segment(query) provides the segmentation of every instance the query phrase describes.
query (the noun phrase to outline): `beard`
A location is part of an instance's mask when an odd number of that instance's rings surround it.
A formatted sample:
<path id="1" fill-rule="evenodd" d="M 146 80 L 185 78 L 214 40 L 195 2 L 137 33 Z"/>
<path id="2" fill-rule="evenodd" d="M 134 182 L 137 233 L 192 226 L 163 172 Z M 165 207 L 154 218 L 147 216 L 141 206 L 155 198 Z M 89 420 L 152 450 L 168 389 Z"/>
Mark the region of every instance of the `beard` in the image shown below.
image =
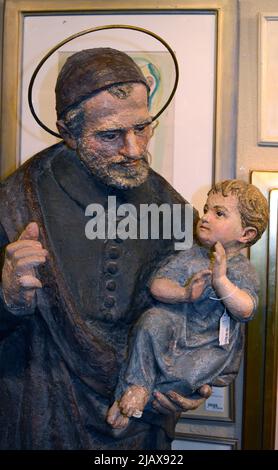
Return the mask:
<path id="1" fill-rule="evenodd" d="M 148 177 L 150 168 L 147 159 L 147 153 L 141 157 L 134 159 L 127 158 L 119 160 L 119 157 L 115 157 L 112 161 L 107 158 L 93 155 L 83 149 L 78 148 L 78 154 L 80 159 L 86 166 L 89 170 L 99 181 L 108 186 L 111 186 L 120 189 L 130 189 L 135 188 L 143 184 Z"/>

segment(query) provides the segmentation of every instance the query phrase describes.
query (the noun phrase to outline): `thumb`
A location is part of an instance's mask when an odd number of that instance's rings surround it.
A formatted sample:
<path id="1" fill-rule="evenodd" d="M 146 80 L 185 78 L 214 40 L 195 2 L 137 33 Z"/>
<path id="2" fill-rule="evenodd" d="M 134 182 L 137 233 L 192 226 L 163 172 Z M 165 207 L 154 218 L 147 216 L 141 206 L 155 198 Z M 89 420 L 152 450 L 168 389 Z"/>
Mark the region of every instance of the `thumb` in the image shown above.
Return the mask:
<path id="1" fill-rule="evenodd" d="M 30 222 L 25 228 L 19 237 L 18 241 L 19 240 L 38 240 L 39 236 L 39 228 L 37 223 L 35 222 Z"/>

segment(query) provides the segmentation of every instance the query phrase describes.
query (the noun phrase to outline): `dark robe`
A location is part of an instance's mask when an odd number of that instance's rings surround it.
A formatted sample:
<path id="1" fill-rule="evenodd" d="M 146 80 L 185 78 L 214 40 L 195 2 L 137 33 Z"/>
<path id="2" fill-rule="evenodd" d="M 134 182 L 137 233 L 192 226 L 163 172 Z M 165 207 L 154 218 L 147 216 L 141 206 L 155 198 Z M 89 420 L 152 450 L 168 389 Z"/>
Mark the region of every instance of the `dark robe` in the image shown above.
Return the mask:
<path id="1" fill-rule="evenodd" d="M 112 402 L 119 371 L 126 354 L 129 331 L 142 312 L 153 304 L 147 288 L 148 277 L 163 257 L 173 251 L 173 240 L 97 240 L 88 240 L 85 235 L 85 227 L 88 221 L 84 211 L 88 204 L 98 203 L 107 208 L 107 196 L 117 196 L 117 204 L 132 203 L 139 209 L 139 204 L 186 203 L 162 177 L 151 170 L 148 180 L 136 189 L 120 190 L 105 186 L 90 174 L 74 153 L 61 143 L 39 153 L 3 182 L 0 189 L 0 239 L 2 247 L 16 239 L 30 221 L 36 221 L 40 229 L 40 241 L 50 253 L 46 264 L 39 267 L 38 274 L 44 287 L 36 292 L 37 300 L 35 311 L 30 310 L 14 312 L 8 310 L 1 299 L 0 327 L 0 449 L 168 449 L 173 435 L 176 417 L 161 415 L 152 410 L 144 413 L 142 419 L 131 419 L 128 427 L 122 431 L 112 429 L 105 421 L 107 411 Z"/>

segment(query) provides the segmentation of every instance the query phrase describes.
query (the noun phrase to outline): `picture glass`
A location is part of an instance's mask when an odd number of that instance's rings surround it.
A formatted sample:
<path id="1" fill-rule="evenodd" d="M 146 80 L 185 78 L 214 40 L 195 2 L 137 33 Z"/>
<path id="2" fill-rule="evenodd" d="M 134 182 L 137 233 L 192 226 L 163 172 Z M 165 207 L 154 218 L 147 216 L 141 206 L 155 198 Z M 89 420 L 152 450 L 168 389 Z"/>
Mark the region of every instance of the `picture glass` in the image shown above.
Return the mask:
<path id="1" fill-rule="evenodd" d="M 21 105 L 20 163 L 44 148 L 55 143 L 59 140 L 48 134 L 34 121 L 28 106 L 27 96 L 29 82 L 33 72 L 44 55 L 59 42 L 76 33 L 93 27 L 112 24 L 121 24 L 139 26 L 152 31 L 167 41 L 175 53 L 179 64 L 180 78 L 176 95 L 172 103 L 159 119 L 159 123 L 149 150 L 152 155 L 152 167 L 161 174 L 188 200 L 201 211 L 208 190 L 212 182 L 214 159 L 213 153 L 214 143 L 214 121 L 216 18 L 214 12 L 203 12 L 199 14 L 185 12 L 184 14 L 90 14 L 28 15 L 24 17 Z M 139 64 L 152 82 L 152 116 L 171 91 L 175 79 L 174 70 L 170 55 L 162 44 L 151 37 L 138 32 L 126 30 L 106 30 L 84 36 L 66 44 L 45 63 L 38 75 L 33 90 L 33 105 L 39 117 L 47 126 L 56 131 L 55 100 L 54 87 L 59 70 L 66 55 L 82 49 L 96 47 L 112 47 L 129 53 Z"/>

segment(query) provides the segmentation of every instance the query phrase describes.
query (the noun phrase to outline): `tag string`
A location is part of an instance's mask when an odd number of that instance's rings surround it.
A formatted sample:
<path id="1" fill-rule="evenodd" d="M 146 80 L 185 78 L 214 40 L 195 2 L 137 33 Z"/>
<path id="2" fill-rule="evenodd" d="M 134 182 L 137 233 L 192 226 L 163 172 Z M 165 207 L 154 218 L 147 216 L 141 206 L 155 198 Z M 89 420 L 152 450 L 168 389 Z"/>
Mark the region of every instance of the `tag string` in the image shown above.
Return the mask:
<path id="1" fill-rule="evenodd" d="M 209 297 L 209 299 L 219 301 L 224 300 L 234 295 L 234 294 L 238 288 L 239 287 L 235 286 L 234 290 L 229 294 L 226 296 L 219 298 L 213 297 Z"/>

